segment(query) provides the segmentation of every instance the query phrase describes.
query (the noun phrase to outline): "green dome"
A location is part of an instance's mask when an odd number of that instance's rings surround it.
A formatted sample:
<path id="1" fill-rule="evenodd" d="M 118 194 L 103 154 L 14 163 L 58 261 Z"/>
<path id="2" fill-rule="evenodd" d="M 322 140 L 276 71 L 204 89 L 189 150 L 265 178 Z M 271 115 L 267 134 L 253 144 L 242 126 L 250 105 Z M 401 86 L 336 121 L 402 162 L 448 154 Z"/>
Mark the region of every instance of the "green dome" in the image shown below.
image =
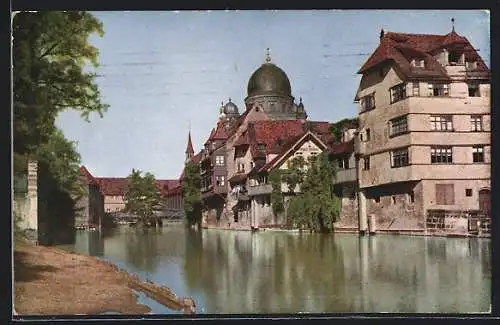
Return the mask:
<path id="1" fill-rule="evenodd" d="M 259 95 L 278 95 L 291 96 L 291 89 L 290 82 L 285 72 L 277 66 L 272 63 L 266 62 L 252 74 L 249 80 L 247 90 L 248 97 Z"/>

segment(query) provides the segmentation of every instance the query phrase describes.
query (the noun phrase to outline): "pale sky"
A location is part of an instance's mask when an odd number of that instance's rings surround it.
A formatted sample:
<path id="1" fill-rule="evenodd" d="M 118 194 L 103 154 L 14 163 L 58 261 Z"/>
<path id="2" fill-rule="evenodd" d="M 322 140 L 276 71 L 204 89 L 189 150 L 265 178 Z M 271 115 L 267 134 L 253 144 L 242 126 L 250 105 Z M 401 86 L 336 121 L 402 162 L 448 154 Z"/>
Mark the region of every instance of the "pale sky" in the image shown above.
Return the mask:
<path id="1" fill-rule="evenodd" d="M 78 113 L 69 111 L 61 114 L 56 122 L 68 139 L 77 141 L 83 164 L 97 177 L 126 177 L 133 168 L 151 172 L 159 179 L 177 179 L 183 167 L 188 130 L 190 125 L 195 152 L 199 151 L 217 121 L 221 101 L 227 102 L 229 97 L 244 113 L 244 100 L 249 77 L 264 61 L 266 47 L 270 49 L 272 61 L 286 72 L 291 82 L 292 95 L 298 100 L 301 96 L 310 120 L 334 122 L 347 117 L 355 117 L 357 110 L 353 100 L 360 78 L 357 71 L 378 45 L 380 29 L 387 31 L 413 33 L 445 34 L 451 31 L 451 18 L 455 17 L 455 31 L 471 42 L 488 66 L 490 66 L 490 26 L 489 13 L 484 10 L 312 10 L 308 11 L 260 11 L 94 12 L 95 16 L 103 22 L 105 33 L 104 38 L 92 37 L 91 41 L 100 51 L 99 85 L 104 101 L 111 106 L 102 119 L 96 114 L 91 117 L 91 123 L 85 122 Z"/>

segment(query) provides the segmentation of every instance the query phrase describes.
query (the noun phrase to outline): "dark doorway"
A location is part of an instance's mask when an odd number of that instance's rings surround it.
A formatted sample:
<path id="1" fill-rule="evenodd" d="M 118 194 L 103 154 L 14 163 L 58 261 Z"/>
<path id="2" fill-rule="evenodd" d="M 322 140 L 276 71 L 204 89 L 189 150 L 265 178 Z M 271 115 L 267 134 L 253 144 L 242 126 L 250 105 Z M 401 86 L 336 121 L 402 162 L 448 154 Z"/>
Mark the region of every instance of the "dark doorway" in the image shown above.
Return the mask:
<path id="1" fill-rule="evenodd" d="M 489 189 L 481 189 L 479 192 L 479 209 L 483 212 L 489 216 L 490 216 L 491 206 L 491 194 Z"/>

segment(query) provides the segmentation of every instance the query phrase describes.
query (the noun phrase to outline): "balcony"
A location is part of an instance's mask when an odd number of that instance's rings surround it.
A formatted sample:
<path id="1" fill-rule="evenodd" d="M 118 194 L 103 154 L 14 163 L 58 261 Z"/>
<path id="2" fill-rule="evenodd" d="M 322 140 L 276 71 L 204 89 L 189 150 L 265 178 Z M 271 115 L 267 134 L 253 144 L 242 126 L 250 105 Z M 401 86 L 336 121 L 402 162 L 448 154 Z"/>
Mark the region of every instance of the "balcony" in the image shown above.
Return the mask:
<path id="1" fill-rule="evenodd" d="M 348 169 L 341 169 L 337 170 L 336 175 L 336 177 L 334 181 L 334 184 L 336 184 L 348 182 L 353 182 L 357 180 L 356 168 L 350 168 Z"/>
<path id="2" fill-rule="evenodd" d="M 266 194 L 270 194 L 272 191 L 272 185 L 270 184 L 260 184 L 262 185 L 250 186 L 248 188 L 248 195 L 251 196 L 262 195 Z"/>

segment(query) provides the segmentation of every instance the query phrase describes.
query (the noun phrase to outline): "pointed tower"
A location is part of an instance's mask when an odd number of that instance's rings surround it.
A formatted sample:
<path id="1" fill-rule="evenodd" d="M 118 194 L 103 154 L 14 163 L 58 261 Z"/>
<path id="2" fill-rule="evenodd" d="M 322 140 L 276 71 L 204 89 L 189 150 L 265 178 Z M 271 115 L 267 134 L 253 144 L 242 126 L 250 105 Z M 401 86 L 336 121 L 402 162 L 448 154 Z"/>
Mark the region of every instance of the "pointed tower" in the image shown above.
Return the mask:
<path id="1" fill-rule="evenodd" d="M 185 163 L 186 163 L 193 157 L 194 153 L 194 151 L 192 143 L 190 131 L 189 131 L 188 135 L 188 139 L 186 151 L 185 152 L 186 156 Z"/>

